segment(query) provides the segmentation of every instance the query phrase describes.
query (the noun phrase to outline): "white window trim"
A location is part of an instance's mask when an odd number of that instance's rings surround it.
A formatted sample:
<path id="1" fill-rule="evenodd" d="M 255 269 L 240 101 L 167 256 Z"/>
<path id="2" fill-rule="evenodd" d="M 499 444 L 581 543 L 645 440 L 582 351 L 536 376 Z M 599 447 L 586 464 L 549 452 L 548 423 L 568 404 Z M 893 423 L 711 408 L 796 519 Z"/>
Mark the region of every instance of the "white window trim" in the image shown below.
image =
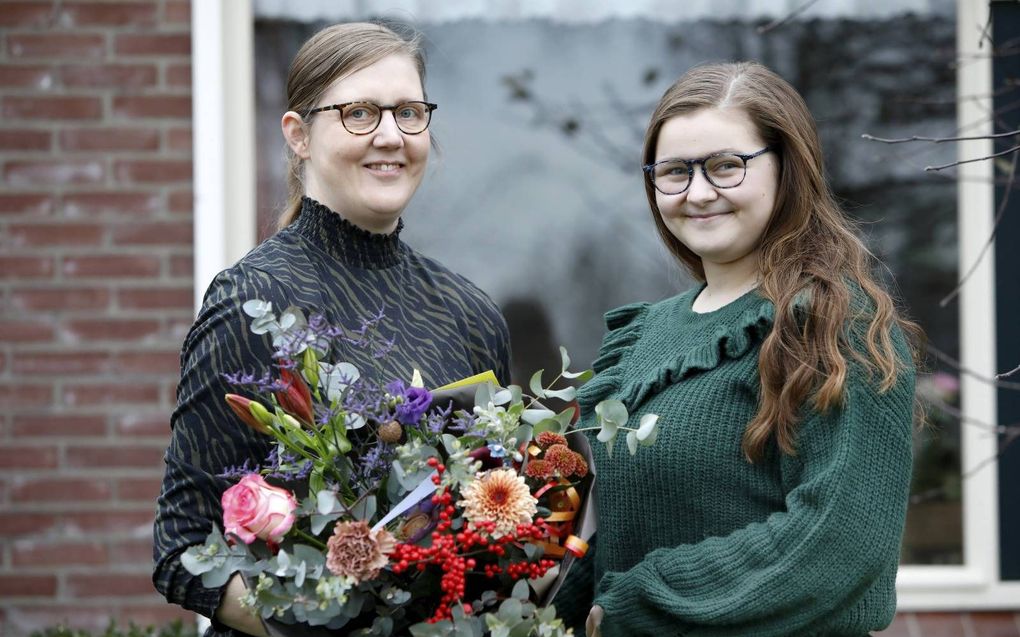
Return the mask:
<path id="1" fill-rule="evenodd" d="M 194 186 L 194 300 L 196 311 L 200 306 L 205 290 L 216 274 L 234 263 L 254 246 L 256 238 L 255 135 L 254 121 L 255 115 L 253 17 L 251 0 L 218 0 L 192 3 L 193 182 Z"/>
<path id="2" fill-rule="evenodd" d="M 253 17 L 251 0 L 224 0 L 220 2 L 197 2 L 192 5 L 195 206 L 194 211 L 195 289 L 196 309 L 212 276 L 241 257 L 255 242 L 255 156 L 254 152 Z M 900 611 L 999 608 L 1020 608 L 1020 583 L 999 580 L 997 466 L 991 463 L 964 482 L 964 566 L 902 566 L 897 581 Z M 989 378 L 996 373 L 995 333 L 994 252 L 988 253 L 959 296 L 962 365 Z M 961 165 L 958 198 L 960 250 L 959 272 L 969 269 L 992 230 L 994 207 L 991 161 Z M 960 56 L 980 53 L 973 62 L 960 64 L 957 80 L 957 96 L 991 94 L 991 59 L 978 47 L 979 27 L 987 23 L 989 0 L 957 0 L 957 33 Z M 961 379 L 963 412 L 969 417 L 988 424 L 996 421 L 996 395 L 993 387 L 963 375 Z M 974 427 L 962 428 L 963 464 L 965 472 L 996 453 L 996 438 Z M 990 105 L 972 99 L 959 102 L 958 118 L 971 134 L 991 133 Z M 990 155 L 991 141 L 978 140 L 958 144 L 959 159 Z"/>
<path id="3" fill-rule="evenodd" d="M 897 582 L 900 610 L 999 609 L 1020 608 L 1020 582 L 1001 582 L 1000 569 L 997 463 L 990 463 L 963 481 L 964 522 L 964 564 L 960 566 L 901 566 Z M 992 91 L 992 63 L 988 44 L 979 49 L 980 29 L 988 23 L 989 0 L 957 0 L 957 39 L 959 60 L 957 75 L 958 121 L 967 135 L 991 134 L 991 98 L 978 100 L 964 96 L 989 96 Z M 962 289 L 958 300 L 962 366 L 989 379 L 996 374 L 996 328 L 994 246 Z M 972 267 L 993 229 L 995 209 L 992 161 L 983 161 L 959 166 L 958 203 L 959 273 Z M 961 375 L 962 411 L 969 418 L 986 423 L 997 423 L 996 388 L 969 376 Z M 973 426 L 962 425 L 962 466 L 965 473 L 997 453 L 997 437 Z M 993 151 L 990 139 L 958 143 L 958 160 L 989 156 Z"/>

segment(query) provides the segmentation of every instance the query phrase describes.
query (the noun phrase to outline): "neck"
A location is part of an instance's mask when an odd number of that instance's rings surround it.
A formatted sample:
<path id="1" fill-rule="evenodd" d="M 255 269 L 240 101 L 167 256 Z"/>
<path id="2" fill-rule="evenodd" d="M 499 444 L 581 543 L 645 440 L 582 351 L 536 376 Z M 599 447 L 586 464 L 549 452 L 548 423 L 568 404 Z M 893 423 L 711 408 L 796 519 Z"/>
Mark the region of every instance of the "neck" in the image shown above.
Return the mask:
<path id="1" fill-rule="evenodd" d="M 756 287 L 760 281 L 760 273 L 757 266 L 756 254 L 754 258 L 746 258 L 736 263 L 722 265 L 707 263 L 703 263 L 706 277 L 706 286 L 696 300 L 694 306 L 697 311 L 711 311 L 719 308 L 739 298 Z"/>

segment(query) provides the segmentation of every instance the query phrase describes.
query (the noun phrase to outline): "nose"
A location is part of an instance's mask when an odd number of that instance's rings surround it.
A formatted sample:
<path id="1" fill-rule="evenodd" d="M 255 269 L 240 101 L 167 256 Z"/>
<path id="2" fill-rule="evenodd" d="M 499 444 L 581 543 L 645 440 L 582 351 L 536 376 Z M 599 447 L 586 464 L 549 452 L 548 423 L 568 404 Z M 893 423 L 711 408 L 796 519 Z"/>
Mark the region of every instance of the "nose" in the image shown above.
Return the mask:
<path id="1" fill-rule="evenodd" d="M 716 189 L 708 180 L 703 173 L 699 166 L 694 172 L 692 180 L 686 193 L 686 197 L 687 201 L 695 205 L 699 205 L 713 201 L 718 198 L 718 193 Z"/>
<path id="2" fill-rule="evenodd" d="M 399 148 L 403 146 L 404 142 L 403 134 L 397 126 L 394 113 L 390 110 L 382 111 L 381 120 L 377 128 L 374 132 L 373 141 L 373 146 L 380 148 Z"/>

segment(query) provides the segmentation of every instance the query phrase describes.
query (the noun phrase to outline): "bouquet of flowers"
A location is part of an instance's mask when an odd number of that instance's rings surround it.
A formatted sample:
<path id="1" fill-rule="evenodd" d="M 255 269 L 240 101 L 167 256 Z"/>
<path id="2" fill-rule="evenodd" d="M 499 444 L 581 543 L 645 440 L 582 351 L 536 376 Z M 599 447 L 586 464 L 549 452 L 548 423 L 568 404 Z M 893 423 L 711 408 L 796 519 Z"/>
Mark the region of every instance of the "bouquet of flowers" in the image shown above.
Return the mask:
<path id="1" fill-rule="evenodd" d="M 188 548 L 181 563 L 211 588 L 222 586 L 235 571 L 245 576 L 249 590 L 241 602 L 258 613 L 273 633 L 288 624 L 360 635 L 468 636 L 569 635 L 552 606 L 537 605 L 563 560 L 584 556 L 592 530 L 580 525 L 585 495 L 593 480 L 586 440 L 572 426 L 573 406 L 555 414 L 537 401 L 552 397 L 572 402 L 575 387 L 555 388 L 563 379 L 586 382 L 592 371 L 572 372 L 564 349 L 560 374 L 546 386 L 540 370 L 531 379 L 529 396 L 519 387 L 499 388 L 490 373 L 444 389 L 427 390 L 418 373 L 382 385 L 367 381 L 351 363 L 333 360 L 341 342 L 371 349 L 379 357 L 393 344 L 378 336 L 379 315 L 353 333 L 328 325 L 320 315 L 307 319 L 298 308 L 289 308 L 277 318 L 270 303 L 254 300 L 244 304 L 253 332 L 273 337 L 275 373 L 259 377 L 242 373 L 225 375 L 234 384 L 247 388 L 254 398 L 229 393 L 225 399 L 244 423 L 272 439 L 272 451 L 261 465 L 226 468 L 224 475 L 238 481 L 224 492 L 222 530 L 214 529 L 204 544 Z M 596 407 L 598 440 L 612 448 L 619 431 L 625 430 L 630 453 L 655 441 L 657 416 L 645 416 L 637 428 L 627 427 L 628 413 L 620 401 L 605 401 Z"/>

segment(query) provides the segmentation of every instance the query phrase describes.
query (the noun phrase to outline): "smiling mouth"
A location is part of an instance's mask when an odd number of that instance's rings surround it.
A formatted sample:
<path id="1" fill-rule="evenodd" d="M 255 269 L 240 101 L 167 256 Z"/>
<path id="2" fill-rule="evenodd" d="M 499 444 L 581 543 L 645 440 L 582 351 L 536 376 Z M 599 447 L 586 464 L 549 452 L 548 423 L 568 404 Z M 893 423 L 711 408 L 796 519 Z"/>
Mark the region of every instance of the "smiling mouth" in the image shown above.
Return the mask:
<path id="1" fill-rule="evenodd" d="M 705 214 L 689 214 L 683 215 L 690 219 L 710 219 L 726 215 L 732 213 L 732 211 L 726 211 L 724 212 L 713 213 Z"/>
<path id="2" fill-rule="evenodd" d="M 381 163 L 369 163 L 364 166 L 370 170 L 387 173 L 390 172 L 395 172 L 402 168 L 404 164 L 389 162 L 384 163 L 380 162 Z"/>

